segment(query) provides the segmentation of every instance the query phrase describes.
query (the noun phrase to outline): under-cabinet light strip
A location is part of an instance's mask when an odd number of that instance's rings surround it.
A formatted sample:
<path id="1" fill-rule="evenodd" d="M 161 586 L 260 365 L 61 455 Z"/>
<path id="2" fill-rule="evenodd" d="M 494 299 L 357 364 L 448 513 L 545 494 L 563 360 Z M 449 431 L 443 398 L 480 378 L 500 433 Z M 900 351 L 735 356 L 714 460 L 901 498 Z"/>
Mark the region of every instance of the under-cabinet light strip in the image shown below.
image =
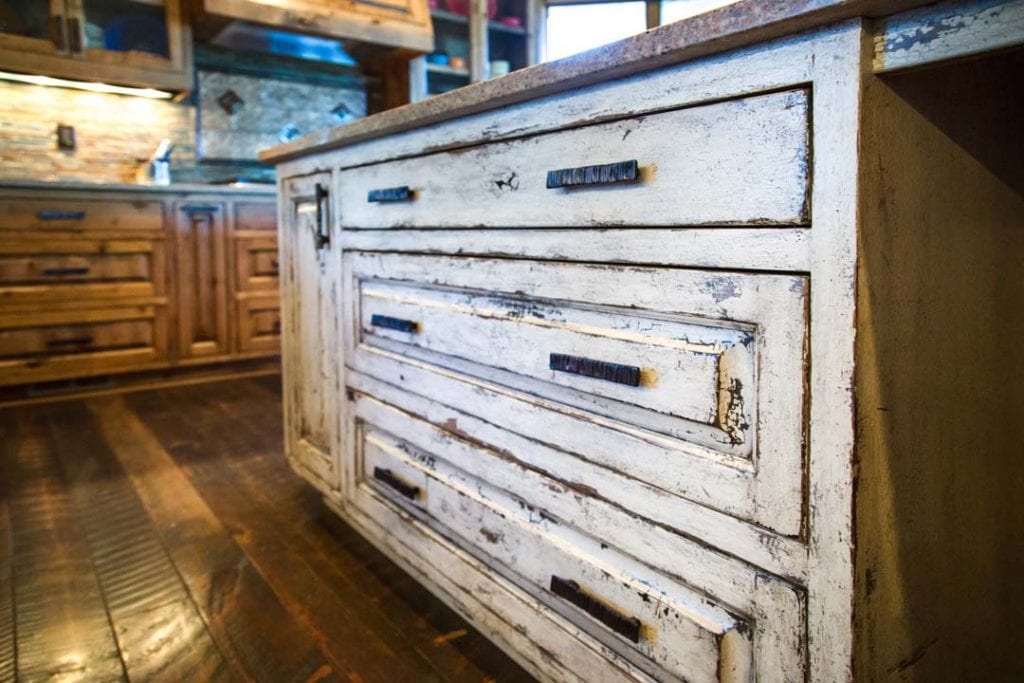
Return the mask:
<path id="1" fill-rule="evenodd" d="M 149 88 L 139 88 L 113 85 L 99 82 L 90 82 L 69 80 L 44 76 L 6 72 L 0 71 L 0 80 L 5 80 L 42 86 L 68 88 L 100 93 L 124 95 L 154 99 L 169 99 L 173 97 L 172 93 Z"/>

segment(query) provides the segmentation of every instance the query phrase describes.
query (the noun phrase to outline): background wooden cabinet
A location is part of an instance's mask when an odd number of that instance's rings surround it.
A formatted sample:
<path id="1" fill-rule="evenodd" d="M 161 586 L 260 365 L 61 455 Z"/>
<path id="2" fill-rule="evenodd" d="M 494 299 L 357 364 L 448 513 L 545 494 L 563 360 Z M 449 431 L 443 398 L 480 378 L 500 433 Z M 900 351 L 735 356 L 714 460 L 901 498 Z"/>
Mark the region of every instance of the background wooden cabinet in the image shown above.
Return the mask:
<path id="1" fill-rule="evenodd" d="M 280 325 L 277 271 L 276 203 L 271 196 L 226 192 L 193 194 L 155 190 L 111 193 L 98 200 L 95 191 L 0 189 L 0 386 L 5 386 L 269 357 L 278 353 Z"/>
<path id="2" fill-rule="evenodd" d="M 183 18 L 180 0 L 51 0 L 47 2 L 16 2 L 17 12 L 9 6 L 0 17 L 0 68 L 44 75 L 172 90 L 189 90 L 192 86 L 191 32 Z"/>

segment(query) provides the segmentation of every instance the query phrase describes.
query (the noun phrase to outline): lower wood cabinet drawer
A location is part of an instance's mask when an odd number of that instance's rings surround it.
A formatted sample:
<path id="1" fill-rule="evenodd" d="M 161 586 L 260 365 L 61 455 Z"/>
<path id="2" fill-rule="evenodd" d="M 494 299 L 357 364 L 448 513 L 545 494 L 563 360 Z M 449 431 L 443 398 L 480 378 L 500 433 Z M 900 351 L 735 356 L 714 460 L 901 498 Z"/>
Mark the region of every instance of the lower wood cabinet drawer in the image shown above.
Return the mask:
<path id="1" fill-rule="evenodd" d="M 163 230 L 164 204 L 159 200 L 103 200 L 55 198 L 51 199 L 18 199 L 0 198 L 0 233 L 6 230 L 49 230 L 67 232 L 114 230 L 150 231 L 155 232 Z"/>
<path id="2" fill-rule="evenodd" d="M 496 453 L 481 445 L 455 438 L 442 430 L 368 396 L 356 394 L 353 406 L 355 492 L 351 503 L 376 516 L 379 506 L 396 506 L 422 520 L 466 548 L 605 646 L 614 656 L 648 672 L 654 679 L 698 681 L 803 680 L 803 601 L 800 592 L 743 564 L 671 534 L 661 534 L 651 551 L 682 560 L 669 563 L 676 579 L 629 553 L 631 541 L 622 539 L 622 525 L 636 524 L 612 506 L 573 491 L 516 461 L 514 453 Z M 710 586 L 717 594 L 695 591 L 694 586 Z M 655 539 L 636 525 L 644 543 Z"/>
<path id="3" fill-rule="evenodd" d="M 165 306 L 138 306 L 95 310 L 62 310 L 31 313 L 0 313 L 0 384 L 8 385 L 34 381 L 45 381 L 73 376 L 86 376 L 119 372 L 139 366 L 164 363 L 167 359 L 167 324 Z"/>
<path id="4" fill-rule="evenodd" d="M 166 279 L 166 255 L 164 242 L 154 240 L 49 240 L 36 238 L 5 241 L 0 233 L 0 302 L 51 300 L 77 301 L 123 297 L 150 297 L 164 294 Z"/>
<path id="5" fill-rule="evenodd" d="M 807 284 L 805 277 L 596 265 L 358 253 L 344 255 L 345 280 L 352 284 L 346 357 L 353 368 L 455 407 L 573 452 L 625 474 L 788 535 L 798 535 L 801 526 L 804 378 Z M 438 369 L 434 376 L 414 375 L 401 364 Z M 485 398 L 480 383 L 504 387 Z"/>
<path id="6" fill-rule="evenodd" d="M 277 240 L 273 238 L 236 238 L 234 242 L 235 246 L 235 290 L 241 291 L 277 290 L 279 285 L 279 258 Z"/>
<path id="7" fill-rule="evenodd" d="M 277 352 L 280 348 L 281 321 L 280 298 L 276 291 L 269 295 L 263 296 L 248 296 L 236 300 L 238 351 L 243 352 Z"/>

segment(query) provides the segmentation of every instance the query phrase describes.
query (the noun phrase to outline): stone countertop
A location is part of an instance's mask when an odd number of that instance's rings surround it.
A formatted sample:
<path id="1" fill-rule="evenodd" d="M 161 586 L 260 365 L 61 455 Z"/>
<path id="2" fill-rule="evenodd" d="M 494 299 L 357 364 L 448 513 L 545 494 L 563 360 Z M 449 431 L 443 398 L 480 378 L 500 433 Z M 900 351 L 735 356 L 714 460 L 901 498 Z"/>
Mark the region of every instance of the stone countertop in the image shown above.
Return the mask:
<path id="1" fill-rule="evenodd" d="M 842 20 L 862 16 L 877 18 L 929 4 L 935 0 L 741 0 L 731 5 L 657 28 L 635 36 L 556 61 L 534 66 L 332 128 L 311 133 L 291 142 L 265 149 L 260 154 L 261 160 L 276 163 L 314 152 L 337 148 L 441 121 L 478 113 L 672 64 L 777 38 Z"/>
<path id="2" fill-rule="evenodd" d="M 272 195 L 276 193 L 276 184 L 251 184 L 240 186 L 205 184 L 196 184 L 174 183 L 165 186 L 127 183 L 93 183 L 77 181 L 53 181 L 22 179 L 0 179 L 0 190 L 5 189 L 56 190 L 87 192 L 126 192 L 180 194 L 205 194 Z"/>

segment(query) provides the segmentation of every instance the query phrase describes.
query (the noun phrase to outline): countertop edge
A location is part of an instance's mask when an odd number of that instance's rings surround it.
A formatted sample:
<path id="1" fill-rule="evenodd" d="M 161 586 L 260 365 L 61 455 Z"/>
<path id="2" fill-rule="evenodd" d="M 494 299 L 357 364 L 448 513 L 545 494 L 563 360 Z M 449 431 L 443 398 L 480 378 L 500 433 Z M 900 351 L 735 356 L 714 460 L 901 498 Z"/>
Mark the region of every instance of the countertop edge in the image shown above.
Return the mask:
<path id="1" fill-rule="evenodd" d="M 629 38 L 557 61 L 536 65 L 499 78 L 481 82 L 421 101 L 369 116 L 344 125 L 311 133 L 293 141 L 262 150 L 258 156 L 263 162 L 278 163 L 316 152 L 340 148 L 371 139 L 438 122 L 475 114 L 566 91 L 655 69 L 781 37 L 836 22 L 861 16 L 875 18 L 933 4 L 936 0 L 782 0 L 775 2 L 744 0 L 738 3 L 657 28 Z"/>

